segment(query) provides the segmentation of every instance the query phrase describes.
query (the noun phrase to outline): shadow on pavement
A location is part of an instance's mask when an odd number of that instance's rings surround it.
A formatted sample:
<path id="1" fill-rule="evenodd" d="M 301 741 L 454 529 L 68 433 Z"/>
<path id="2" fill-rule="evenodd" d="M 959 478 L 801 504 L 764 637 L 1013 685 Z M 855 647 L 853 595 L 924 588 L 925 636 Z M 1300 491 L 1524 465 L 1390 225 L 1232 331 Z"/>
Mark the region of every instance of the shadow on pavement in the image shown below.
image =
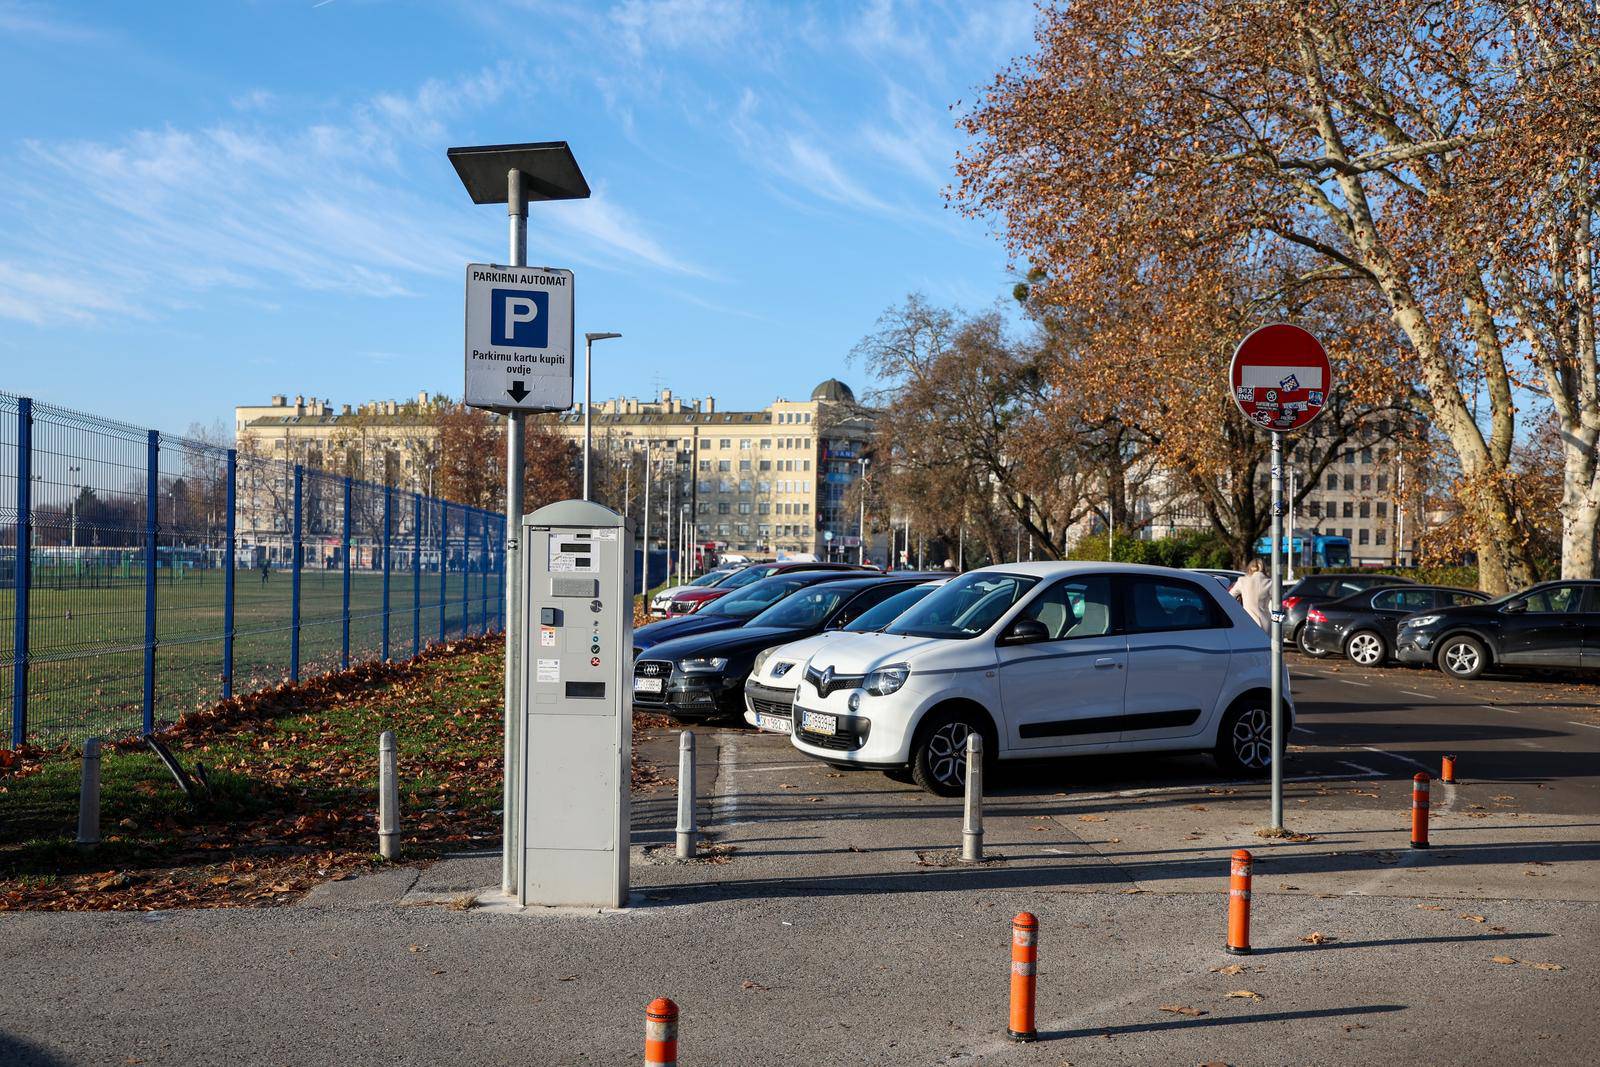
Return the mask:
<path id="1" fill-rule="evenodd" d="M 1407 1010 L 1405 1005 L 1384 1004 L 1296 1011 L 1263 1013 L 1239 1016 L 1219 1017 L 1214 1016 L 1118 1026 L 1085 1028 L 1065 1031 L 1042 1031 L 1037 1035 L 1040 1041 L 1088 1037 L 1126 1035 L 1241 1024 L 1281 1022 L 1285 1021 L 1367 1015 Z"/>
<path id="2" fill-rule="evenodd" d="M 1299 944 L 1252 948 L 1249 955 L 1264 955 L 1303 952 L 1318 952 L 1330 949 L 1340 949 L 1470 942 L 1491 942 L 1547 938 L 1554 935 L 1544 932 L 1499 933 L 1456 935 L 1429 937 L 1410 937 L 1343 941 L 1345 940 L 1325 941 L 1320 944 Z"/>
<path id="3" fill-rule="evenodd" d="M 0 1032 L 0 1063 L 10 1067 L 66 1067 L 67 1061 L 33 1044 L 13 1035 Z"/>

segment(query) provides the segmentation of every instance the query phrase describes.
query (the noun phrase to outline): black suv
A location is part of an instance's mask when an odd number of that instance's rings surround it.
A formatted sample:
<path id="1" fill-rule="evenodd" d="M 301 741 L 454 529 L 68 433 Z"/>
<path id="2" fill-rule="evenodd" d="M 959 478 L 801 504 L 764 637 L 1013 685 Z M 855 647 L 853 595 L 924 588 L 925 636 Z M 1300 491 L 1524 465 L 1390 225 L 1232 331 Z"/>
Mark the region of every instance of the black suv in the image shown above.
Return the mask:
<path id="1" fill-rule="evenodd" d="M 1285 643 L 1297 646 L 1308 655 L 1322 655 L 1300 643 L 1307 611 L 1312 602 L 1340 599 L 1359 592 L 1385 587 L 1415 584 L 1411 579 L 1392 575 L 1367 573 L 1325 573 L 1305 577 L 1284 592 L 1282 603 L 1285 618 L 1282 631 Z"/>
<path id="2" fill-rule="evenodd" d="M 1600 669 L 1600 581 L 1552 581 L 1486 603 L 1442 608 L 1409 616 L 1397 628 L 1396 658 L 1407 664 L 1435 663 L 1444 674 L 1460 679 L 1475 679 L 1491 666 Z"/>

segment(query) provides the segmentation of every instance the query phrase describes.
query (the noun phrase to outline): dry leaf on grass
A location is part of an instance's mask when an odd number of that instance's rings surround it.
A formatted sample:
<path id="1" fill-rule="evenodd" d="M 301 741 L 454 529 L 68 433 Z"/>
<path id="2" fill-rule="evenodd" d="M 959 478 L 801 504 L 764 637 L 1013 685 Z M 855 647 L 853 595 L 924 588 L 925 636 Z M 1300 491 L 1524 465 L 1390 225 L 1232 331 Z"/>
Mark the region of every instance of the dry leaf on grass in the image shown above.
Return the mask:
<path id="1" fill-rule="evenodd" d="M 1564 970 L 1564 966 L 1560 964 L 1549 962 L 1535 962 L 1527 964 L 1533 968 L 1544 971 L 1559 971 Z"/>
<path id="2" fill-rule="evenodd" d="M 1207 1010 L 1195 1008 L 1191 1006 L 1171 1005 L 1163 1005 L 1158 1007 L 1159 1011 L 1167 1012 L 1192 1017 L 1198 1017 L 1210 1014 Z"/>
<path id="3" fill-rule="evenodd" d="M 1482 915 L 1463 913 L 1458 917 L 1461 919 L 1478 923 L 1482 923 L 1486 922 L 1486 917 Z"/>
<path id="4" fill-rule="evenodd" d="M 1337 940 L 1337 938 L 1323 933 L 1319 931 L 1314 931 L 1300 938 L 1300 941 L 1308 944 L 1319 945 L 1331 942 Z"/>
<path id="5" fill-rule="evenodd" d="M 1237 990 L 1226 993 L 1227 998 L 1236 998 L 1243 999 L 1260 1000 L 1264 999 L 1263 995 L 1257 992 L 1246 990 Z"/>
<path id="6" fill-rule="evenodd" d="M 1515 958 L 1503 955 L 1496 955 L 1491 958 L 1491 962 L 1503 965 L 1513 965 L 1518 962 Z"/>
<path id="7" fill-rule="evenodd" d="M 1245 972 L 1248 968 L 1242 965 L 1236 963 L 1229 965 L 1211 968 L 1212 973 L 1217 973 L 1225 975 L 1237 975 Z"/>

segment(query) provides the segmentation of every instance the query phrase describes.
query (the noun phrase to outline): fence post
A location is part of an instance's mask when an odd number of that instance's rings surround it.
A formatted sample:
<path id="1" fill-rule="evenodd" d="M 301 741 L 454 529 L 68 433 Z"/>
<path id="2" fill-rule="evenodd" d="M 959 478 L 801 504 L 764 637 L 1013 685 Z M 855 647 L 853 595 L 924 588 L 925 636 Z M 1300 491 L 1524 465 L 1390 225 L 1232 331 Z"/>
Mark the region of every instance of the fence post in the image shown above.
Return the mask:
<path id="1" fill-rule="evenodd" d="M 143 732 L 147 734 L 154 732 L 157 570 L 158 561 L 157 542 L 159 494 L 159 431 L 148 431 L 147 440 L 146 528 L 145 533 L 145 620 L 144 653 Z"/>
<path id="2" fill-rule="evenodd" d="M 14 647 L 13 708 L 11 736 L 13 749 L 19 749 L 25 744 L 27 733 L 28 671 L 32 532 L 31 502 L 32 398 L 22 397 L 18 400 L 16 504 L 16 548 L 14 568 Z"/>
<path id="3" fill-rule="evenodd" d="M 341 641 L 341 669 L 348 669 L 350 664 L 350 614 L 352 525 L 351 520 L 352 492 L 352 479 L 347 475 L 343 480 L 342 529 L 342 618 Z"/>
<path id="4" fill-rule="evenodd" d="M 301 580 L 303 561 L 302 532 L 304 467 L 297 463 L 294 467 L 291 560 L 291 634 L 290 677 L 292 682 L 299 682 L 299 666 L 301 619 Z"/>
<path id="5" fill-rule="evenodd" d="M 471 579 L 470 552 L 471 510 L 464 507 L 461 511 L 462 539 L 463 548 L 462 555 L 462 622 L 461 637 L 467 637 L 470 632 L 470 601 Z"/>
<path id="6" fill-rule="evenodd" d="M 446 639 L 447 589 L 447 566 L 449 542 L 449 502 L 440 501 L 439 572 L 438 637 L 441 642 Z"/>
<path id="7" fill-rule="evenodd" d="M 382 658 L 384 662 L 390 662 L 391 622 L 390 618 L 391 570 L 391 522 L 393 490 L 391 486 L 385 485 L 383 505 L 382 576 Z"/>
<path id="8" fill-rule="evenodd" d="M 233 695 L 234 644 L 235 640 L 235 584 L 237 524 L 236 515 L 237 493 L 237 449 L 228 449 L 227 454 L 224 577 L 224 626 L 222 692 L 222 700 L 229 700 Z"/>
<path id="9" fill-rule="evenodd" d="M 420 493 L 413 493 L 413 524 L 414 546 L 412 563 L 413 583 L 413 627 L 412 656 L 417 656 L 420 651 L 420 599 L 422 539 L 422 499 Z"/>
<path id="10" fill-rule="evenodd" d="M 491 517 L 488 512 L 480 512 L 480 558 L 481 562 L 480 601 L 481 632 L 486 634 L 490 631 L 489 614 L 489 575 L 491 564 L 490 539 L 489 532 Z"/>

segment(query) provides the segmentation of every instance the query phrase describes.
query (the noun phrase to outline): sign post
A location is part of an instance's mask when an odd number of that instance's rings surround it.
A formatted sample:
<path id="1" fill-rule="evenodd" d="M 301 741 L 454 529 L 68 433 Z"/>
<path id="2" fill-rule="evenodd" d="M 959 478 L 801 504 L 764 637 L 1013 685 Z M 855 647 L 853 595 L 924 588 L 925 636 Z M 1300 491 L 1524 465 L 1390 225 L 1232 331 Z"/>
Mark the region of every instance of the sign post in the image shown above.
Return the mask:
<path id="1" fill-rule="evenodd" d="M 1230 365 L 1231 394 L 1242 415 L 1271 434 L 1271 581 L 1269 630 L 1271 674 L 1271 830 L 1283 829 L 1283 723 L 1282 574 L 1284 524 L 1282 435 L 1305 428 L 1320 415 L 1334 386 L 1331 367 L 1322 345 L 1307 330 L 1281 322 L 1256 329 L 1239 344 Z"/>

